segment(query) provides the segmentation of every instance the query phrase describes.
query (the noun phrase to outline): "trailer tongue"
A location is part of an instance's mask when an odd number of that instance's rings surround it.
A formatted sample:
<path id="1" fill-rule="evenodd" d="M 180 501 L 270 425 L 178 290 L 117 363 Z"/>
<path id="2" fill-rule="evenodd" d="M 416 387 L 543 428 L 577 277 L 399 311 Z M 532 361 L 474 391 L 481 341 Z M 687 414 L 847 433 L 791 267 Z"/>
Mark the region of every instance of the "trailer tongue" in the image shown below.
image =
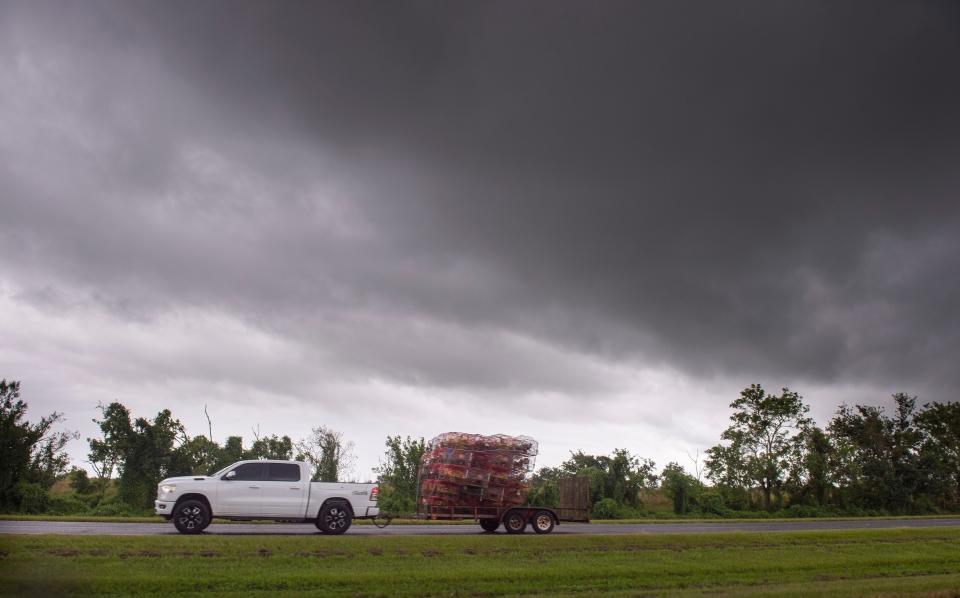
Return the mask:
<path id="1" fill-rule="evenodd" d="M 538 447 L 536 441 L 529 437 L 485 436 L 452 432 L 439 435 L 430 441 L 421 461 L 418 487 L 417 514 L 420 518 L 455 520 L 474 519 L 487 532 L 495 532 L 502 523 L 508 533 L 523 533 L 529 523 L 536 533 L 549 534 L 560 521 L 589 521 L 589 481 L 582 477 L 571 477 L 560 481 L 560 509 L 525 504 Z"/>

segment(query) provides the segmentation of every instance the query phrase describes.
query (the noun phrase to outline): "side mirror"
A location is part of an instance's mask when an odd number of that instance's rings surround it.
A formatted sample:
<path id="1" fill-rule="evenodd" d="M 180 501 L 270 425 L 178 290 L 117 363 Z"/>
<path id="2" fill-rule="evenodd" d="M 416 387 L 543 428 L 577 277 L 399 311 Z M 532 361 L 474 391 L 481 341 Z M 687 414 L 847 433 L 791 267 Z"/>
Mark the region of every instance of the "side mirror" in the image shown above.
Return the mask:
<path id="1" fill-rule="evenodd" d="M 235 470 L 231 470 L 225 475 L 223 477 L 224 480 L 231 480 L 235 478 L 237 474 Z"/>

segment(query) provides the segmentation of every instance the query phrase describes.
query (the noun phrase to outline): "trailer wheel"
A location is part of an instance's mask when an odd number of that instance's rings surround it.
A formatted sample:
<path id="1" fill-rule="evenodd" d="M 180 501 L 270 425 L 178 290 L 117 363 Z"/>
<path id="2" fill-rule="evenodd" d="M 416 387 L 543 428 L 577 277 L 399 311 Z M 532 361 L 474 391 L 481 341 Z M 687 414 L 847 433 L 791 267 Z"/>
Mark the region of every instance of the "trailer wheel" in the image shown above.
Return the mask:
<path id="1" fill-rule="evenodd" d="M 504 525 L 508 534 L 520 534 L 524 532 L 526 527 L 526 520 L 521 511 L 510 511 L 504 519 Z"/>
<path id="2" fill-rule="evenodd" d="M 346 504 L 341 501 L 329 501 L 322 506 L 315 522 L 316 527 L 324 534 L 335 535 L 343 534 L 351 525 L 352 519 L 350 512 Z"/>
<path id="3" fill-rule="evenodd" d="M 480 519 L 480 525 L 484 531 L 488 533 L 492 533 L 496 531 L 499 527 L 500 523 L 498 519 L 491 518 L 489 519 Z"/>
<path id="4" fill-rule="evenodd" d="M 538 534 L 546 534 L 551 533 L 555 526 L 555 520 L 553 515 L 548 511 L 542 510 L 535 513 L 532 522 L 534 531 Z"/>

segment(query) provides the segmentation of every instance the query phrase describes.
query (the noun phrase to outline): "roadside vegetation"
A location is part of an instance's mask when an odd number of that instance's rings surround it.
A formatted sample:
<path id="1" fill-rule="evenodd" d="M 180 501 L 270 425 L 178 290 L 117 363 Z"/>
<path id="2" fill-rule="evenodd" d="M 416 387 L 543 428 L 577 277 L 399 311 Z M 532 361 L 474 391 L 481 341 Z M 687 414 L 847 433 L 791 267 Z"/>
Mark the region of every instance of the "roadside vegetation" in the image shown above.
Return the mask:
<path id="1" fill-rule="evenodd" d="M 807 416 L 809 408 L 798 394 L 785 388 L 780 395 L 768 394 L 758 385 L 751 385 L 731 405 L 730 426 L 721 433 L 721 442 L 705 451 L 706 459 L 691 458 L 693 473 L 674 461 L 656 473 L 654 463 L 621 449 L 606 457 L 576 452 L 557 468 L 542 468 L 533 476 L 530 502 L 555 506 L 559 499 L 557 480 L 566 475 L 584 475 L 590 477 L 594 519 L 690 518 L 783 518 L 955 513 L 960 509 L 960 402 L 934 403 L 918 408 L 916 398 L 900 393 L 893 396 L 893 413 L 872 405 L 841 406 L 824 430 Z"/>
<path id="2" fill-rule="evenodd" d="M 509 536 L 505 534 L 449 537 L 182 537 L 14 536 L 5 538 L 0 566 L 1 595 L 199 595 L 447 596 L 584 595 L 708 595 L 956 596 L 960 581 L 960 529 L 642 536 Z"/>
<path id="3" fill-rule="evenodd" d="M 774 395 L 753 384 L 731 403 L 730 425 L 720 434 L 718 444 L 688 458 L 686 466 L 674 461 L 663 467 L 626 449 L 616 449 L 608 456 L 575 451 L 558 467 L 541 467 L 532 477 L 528 503 L 558 507 L 558 479 L 567 476 L 584 476 L 590 480 L 593 519 L 752 518 L 850 517 L 960 513 L 960 402 L 917 404 L 917 398 L 902 393 L 894 394 L 891 409 L 870 405 L 842 406 L 822 429 L 808 416 L 809 408 L 800 395 L 786 388 Z M 93 474 L 71 465 L 63 447 L 76 434 L 55 429 L 63 417 L 55 412 L 32 424 L 26 417 L 27 403 L 21 399 L 19 382 L 0 382 L 0 443 L 5 449 L 0 467 L 0 513 L 101 517 L 150 517 L 158 481 L 169 476 L 208 474 L 240 459 L 303 459 L 313 464 L 315 480 L 329 481 L 344 477 L 353 467 L 352 443 L 336 430 L 317 425 L 304 439 L 256 433 L 248 446 L 241 436 L 229 436 L 222 445 L 214 440 L 211 421 L 206 434 L 191 436 L 168 409 L 151 418 L 134 416 L 120 401 L 100 406 L 99 437 L 90 438 L 86 463 Z M 381 509 L 402 518 L 415 512 L 418 467 L 426 446 L 423 438 L 387 436 L 382 464 L 369 475 L 381 481 Z"/>

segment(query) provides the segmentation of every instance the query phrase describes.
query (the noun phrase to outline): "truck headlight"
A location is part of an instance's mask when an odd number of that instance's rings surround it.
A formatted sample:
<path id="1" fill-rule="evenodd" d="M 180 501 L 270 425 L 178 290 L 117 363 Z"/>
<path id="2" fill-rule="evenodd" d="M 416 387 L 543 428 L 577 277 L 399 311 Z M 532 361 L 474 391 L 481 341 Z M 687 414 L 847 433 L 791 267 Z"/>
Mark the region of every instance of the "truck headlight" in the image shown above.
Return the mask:
<path id="1" fill-rule="evenodd" d="M 171 484 L 165 484 L 160 486 L 160 488 L 161 492 L 167 494 L 175 492 L 176 488 L 176 486 Z"/>

